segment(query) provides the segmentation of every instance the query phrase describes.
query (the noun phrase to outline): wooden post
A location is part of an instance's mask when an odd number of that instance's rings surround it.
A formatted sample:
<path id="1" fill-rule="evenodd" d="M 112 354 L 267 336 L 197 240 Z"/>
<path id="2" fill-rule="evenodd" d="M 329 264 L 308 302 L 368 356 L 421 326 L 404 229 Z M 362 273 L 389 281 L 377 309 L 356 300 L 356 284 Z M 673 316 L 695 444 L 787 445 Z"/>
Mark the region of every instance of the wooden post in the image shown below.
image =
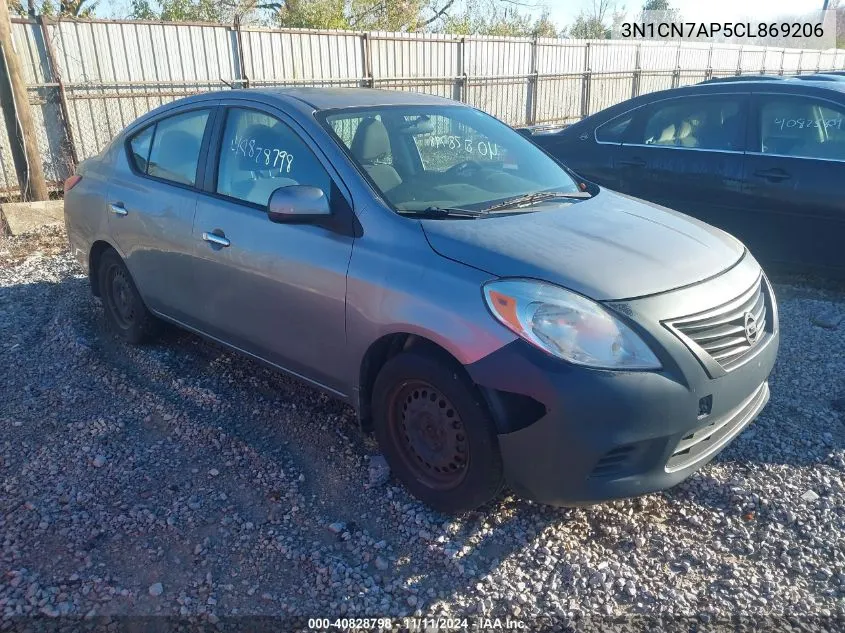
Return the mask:
<path id="1" fill-rule="evenodd" d="M 22 148 L 25 167 L 25 173 L 18 173 L 22 199 L 37 200 L 48 200 L 48 193 L 27 91 L 23 78 L 18 58 L 13 46 L 10 17 L 7 0 L 0 0 L 0 52 L 7 75 L 11 94 L 11 112 L 5 112 L 6 116 L 11 116 L 16 124 L 7 126 L 16 132 L 10 136 L 10 144 Z"/>

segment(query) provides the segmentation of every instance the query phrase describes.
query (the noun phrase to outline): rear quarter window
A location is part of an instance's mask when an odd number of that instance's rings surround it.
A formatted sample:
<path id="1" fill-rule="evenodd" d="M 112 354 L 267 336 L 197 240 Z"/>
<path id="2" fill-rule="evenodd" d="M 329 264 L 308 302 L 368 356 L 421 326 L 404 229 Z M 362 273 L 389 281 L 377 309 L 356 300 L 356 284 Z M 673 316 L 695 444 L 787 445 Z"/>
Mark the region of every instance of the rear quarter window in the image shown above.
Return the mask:
<path id="1" fill-rule="evenodd" d="M 630 112 L 617 117 L 603 124 L 596 128 L 595 134 L 597 142 L 610 143 L 622 143 L 624 135 L 630 126 L 634 118 L 634 113 Z"/>
<path id="2" fill-rule="evenodd" d="M 159 120 L 131 136 L 128 143 L 129 160 L 138 172 L 175 183 L 192 186 L 196 184 L 196 173 L 199 162 L 201 145 L 210 113 L 209 109 L 200 109 L 173 115 Z"/>
<path id="3" fill-rule="evenodd" d="M 142 173 L 146 173 L 155 125 L 152 125 L 137 133 L 129 140 L 130 152 L 130 160 L 135 168 Z"/>

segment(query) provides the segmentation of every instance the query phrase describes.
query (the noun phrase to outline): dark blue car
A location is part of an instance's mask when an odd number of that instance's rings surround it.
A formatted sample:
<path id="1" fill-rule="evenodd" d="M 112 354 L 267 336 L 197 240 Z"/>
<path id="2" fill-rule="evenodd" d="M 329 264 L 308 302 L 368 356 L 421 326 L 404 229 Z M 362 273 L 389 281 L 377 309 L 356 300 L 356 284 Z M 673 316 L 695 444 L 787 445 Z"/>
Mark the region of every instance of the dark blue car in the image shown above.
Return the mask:
<path id="1" fill-rule="evenodd" d="M 724 229 L 740 238 L 767 267 L 845 277 L 845 81 L 759 80 L 712 82 L 648 94 L 611 107 L 555 133 L 533 135 L 534 141 L 583 177 L 606 187 L 676 209 Z"/>

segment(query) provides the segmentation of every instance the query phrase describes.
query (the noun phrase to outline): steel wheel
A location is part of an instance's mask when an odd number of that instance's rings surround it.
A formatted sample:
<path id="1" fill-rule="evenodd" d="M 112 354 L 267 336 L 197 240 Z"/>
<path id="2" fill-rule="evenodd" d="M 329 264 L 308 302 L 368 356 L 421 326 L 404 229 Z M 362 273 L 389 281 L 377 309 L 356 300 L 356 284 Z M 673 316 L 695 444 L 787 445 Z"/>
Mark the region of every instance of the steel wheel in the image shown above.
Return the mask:
<path id="1" fill-rule="evenodd" d="M 121 267 L 113 266 L 108 271 L 108 276 L 106 286 L 108 290 L 107 304 L 116 323 L 123 329 L 130 329 L 135 322 L 136 314 L 134 292 L 126 273 Z"/>
<path id="2" fill-rule="evenodd" d="M 158 330 L 159 323 L 147 309 L 138 291 L 128 270 L 116 251 L 109 249 L 103 252 L 97 265 L 97 284 L 107 322 L 112 331 L 131 344 L 139 344 L 154 337 Z"/>
<path id="3" fill-rule="evenodd" d="M 441 490 L 455 488 L 464 480 L 469 464 L 469 439 L 457 410 L 450 400 L 433 386 L 422 380 L 402 382 L 394 391 L 389 407 L 389 429 L 403 462 L 419 481 L 431 488 Z"/>

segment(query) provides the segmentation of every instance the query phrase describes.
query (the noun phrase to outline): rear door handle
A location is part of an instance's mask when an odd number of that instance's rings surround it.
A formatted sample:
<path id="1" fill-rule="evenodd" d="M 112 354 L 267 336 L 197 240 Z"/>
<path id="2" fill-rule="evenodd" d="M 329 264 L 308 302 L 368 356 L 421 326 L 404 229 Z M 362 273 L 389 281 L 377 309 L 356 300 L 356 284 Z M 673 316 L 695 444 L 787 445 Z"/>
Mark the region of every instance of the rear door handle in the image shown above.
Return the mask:
<path id="1" fill-rule="evenodd" d="M 754 176 L 765 179 L 771 182 L 779 182 L 787 180 L 790 178 L 789 173 L 779 168 L 773 168 L 771 169 L 754 171 Z"/>
<path id="2" fill-rule="evenodd" d="M 202 232 L 202 239 L 207 242 L 223 247 L 228 247 L 232 243 L 225 236 L 214 233 L 206 232 Z"/>
<path id="3" fill-rule="evenodd" d="M 629 160 L 622 160 L 618 161 L 619 165 L 635 167 L 645 167 L 647 163 L 643 160 L 638 158 L 634 158 Z"/>
<path id="4" fill-rule="evenodd" d="M 111 203 L 109 206 L 110 212 L 115 215 L 122 216 L 127 216 L 128 212 L 123 205 L 123 203 Z"/>

